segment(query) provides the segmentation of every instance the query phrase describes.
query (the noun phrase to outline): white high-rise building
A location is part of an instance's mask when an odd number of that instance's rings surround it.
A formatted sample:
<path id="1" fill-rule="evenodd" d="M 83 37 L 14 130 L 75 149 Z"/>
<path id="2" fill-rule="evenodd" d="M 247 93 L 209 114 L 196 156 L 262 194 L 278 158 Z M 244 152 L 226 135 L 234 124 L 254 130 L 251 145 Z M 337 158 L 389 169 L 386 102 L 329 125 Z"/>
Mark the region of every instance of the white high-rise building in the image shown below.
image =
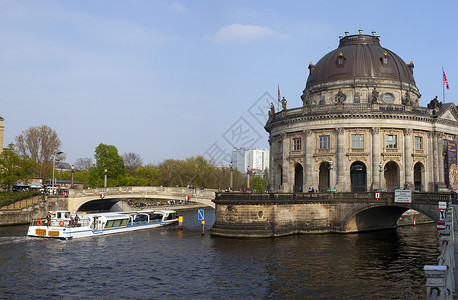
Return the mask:
<path id="1" fill-rule="evenodd" d="M 232 158 L 233 168 L 243 173 L 247 171 L 246 170 L 249 164 L 248 157 L 246 154 L 248 149 L 244 148 L 233 148 L 232 153 Z"/>
<path id="2" fill-rule="evenodd" d="M 269 150 L 261 148 L 245 149 L 247 148 L 233 148 L 232 153 L 232 158 L 233 168 L 243 173 L 246 173 L 248 167 L 252 170 L 258 170 L 263 171 L 269 167 Z"/>
<path id="3" fill-rule="evenodd" d="M 254 148 L 249 150 L 249 165 L 250 169 L 255 169 L 263 171 L 267 168 L 269 167 L 269 150 L 261 148 Z"/>

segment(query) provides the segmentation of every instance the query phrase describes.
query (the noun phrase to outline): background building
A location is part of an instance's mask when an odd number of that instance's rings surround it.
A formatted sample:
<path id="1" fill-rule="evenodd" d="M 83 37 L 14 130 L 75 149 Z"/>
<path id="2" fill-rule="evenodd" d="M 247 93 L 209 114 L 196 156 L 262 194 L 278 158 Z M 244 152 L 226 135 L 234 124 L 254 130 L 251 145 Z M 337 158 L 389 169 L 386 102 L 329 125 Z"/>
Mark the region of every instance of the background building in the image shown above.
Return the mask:
<path id="1" fill-rule="evenodd" d="M 440 103 L 436 97 L 425 107 L 419 107 L 420 93 L 413 76 L 414 62 L 407 64 L 393 52 L 381 46 L 379 36 L 359 34 L 341 37 L 338 48 L 328 53 L 315 64 L 310 63 L 306 87 L 301 97 L 303 106 L 291 109 L 286 109 L 286 100 L 282 112 L 275 112 L 272 106 L 265 129 L 269 132 L 270 154 L 270 183 L 273 190 L 288 192 L 306 190 L 310 187 L 322 191 L 350 191 L 393 190 L 397 188 L 410 188 L 421 191 L 447 190 L 448 164 L 446 146 L 458 140 L 458 110 L 453 103 Z"/>
<path id="2" fill-rule="evenodd" d="M 247 172 L 248 166 L 252 170 L 256 170 L 263 171 L 269 167 L 269 150 L 262 148 L 254 148 L 250 149 L 242 148 L 233 148 L 232 153 L 232 158 L 233 168 L 243 173 Z"/>

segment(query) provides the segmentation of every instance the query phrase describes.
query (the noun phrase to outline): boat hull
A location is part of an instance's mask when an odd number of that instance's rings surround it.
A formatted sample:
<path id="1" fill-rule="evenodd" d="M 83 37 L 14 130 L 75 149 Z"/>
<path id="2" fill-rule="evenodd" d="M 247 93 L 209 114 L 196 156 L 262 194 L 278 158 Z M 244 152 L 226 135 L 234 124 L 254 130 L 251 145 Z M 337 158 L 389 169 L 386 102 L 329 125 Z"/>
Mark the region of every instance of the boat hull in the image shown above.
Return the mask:
<path id="1" fill-rule="evenodd" d="M 28 230 L 27 235 L 32 237 L 53 238 L 62 239 L 79 238 L 103 235 L 127 232 L 145 229 L 155 228 L 178 223 L 178 219 L 172 219 L 159 222 L 151 223 L 146 223 L 129 225 L 124 227 L 117 227 L 109 228 L 101 230 L 95 230 L 89 227 L 84 226 L 82 227 L 74 227 L 52 226 L 29 226 Z"/>

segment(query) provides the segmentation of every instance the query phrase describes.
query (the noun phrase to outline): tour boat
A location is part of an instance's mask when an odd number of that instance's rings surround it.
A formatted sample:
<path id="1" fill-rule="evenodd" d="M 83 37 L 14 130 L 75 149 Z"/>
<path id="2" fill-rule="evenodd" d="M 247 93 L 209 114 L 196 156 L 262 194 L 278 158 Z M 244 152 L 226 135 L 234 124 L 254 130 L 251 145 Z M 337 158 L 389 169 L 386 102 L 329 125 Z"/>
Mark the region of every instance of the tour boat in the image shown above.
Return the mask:
<path id="1" fill-rule="evenodd" d="M 79 214 L 71 215 L 70 211 L 50 211 L 46 218 L 32 220 L 28 230 L 27 235 L 33 237 L 40 237 L 64 239 L 85 237 L 102 235 L 159 227 L 171 224 L 177 223 L 178 219 L 174 210 L 142 210 L 140 211 L 115 212 Z"/>

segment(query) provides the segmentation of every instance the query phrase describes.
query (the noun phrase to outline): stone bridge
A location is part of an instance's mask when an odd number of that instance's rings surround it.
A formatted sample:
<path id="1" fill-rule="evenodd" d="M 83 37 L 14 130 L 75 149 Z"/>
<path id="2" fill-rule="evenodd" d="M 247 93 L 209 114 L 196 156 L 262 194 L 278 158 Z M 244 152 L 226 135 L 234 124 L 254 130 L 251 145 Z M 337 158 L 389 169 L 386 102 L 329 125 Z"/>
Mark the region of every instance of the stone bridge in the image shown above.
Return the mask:
<path id="1" fill-rule="evenodd" d="M 190 189 L 183 187 L 159 187 L 154 186 L 150 187 L 119 187 L 92 189 L 76 190 L 70 190 L 69 195 L 67 199 L 68 203 L 68 208 L 72 213 L 78 211 L 90 211 L 99 210 L 104 211 L 112 209 L 113 206 L 118 205 L 118 202 L 123 199 L 153 199 L 176 200 L 185 200 L 188 195 L 190 201 L 200 203 L 214 208 L 215 206 L 212 201 L 215 197 L 216 190 L 202 189 Z"/>
<path id="2" fill-rule="evenodd" d="M 226 193 L 218 193 L 214 201 L 216 205 L 216 220 L 211 231 L 212 235 L 230 237 L 272 237 L 300 233 L 324 233 L 329 232 L 346 233 L 395 228 L 399 217 L 410 208 L 427 216 L 434 221 L 438 221 L 438 201 L 450 203 L 451 193 L 412 193 L 412 203 L 398 203 L 394 201 L 394 192 L 381 192 L 381 199 L 375 200 L 374 193 L 298 193 L 260 194 Z"/>

